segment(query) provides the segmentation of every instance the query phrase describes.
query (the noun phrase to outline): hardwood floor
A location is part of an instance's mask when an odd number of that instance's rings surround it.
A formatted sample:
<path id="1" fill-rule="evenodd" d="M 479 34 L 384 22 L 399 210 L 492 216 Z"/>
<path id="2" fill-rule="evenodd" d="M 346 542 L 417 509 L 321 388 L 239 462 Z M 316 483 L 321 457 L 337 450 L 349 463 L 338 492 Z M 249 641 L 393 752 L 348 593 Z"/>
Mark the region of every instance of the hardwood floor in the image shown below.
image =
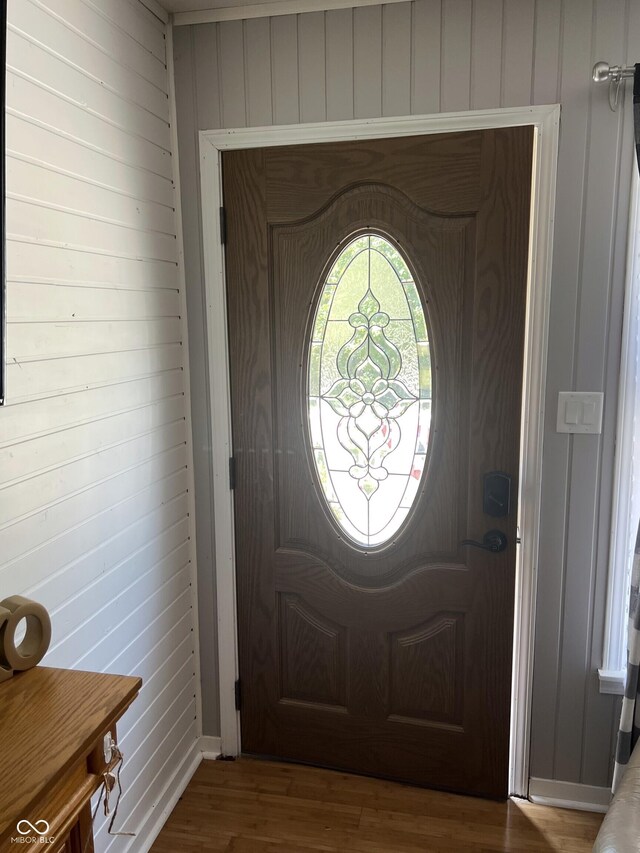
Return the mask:
<path id="1" fill-rule="evenodd" d="M 297 853 L 349 851 L 353 853 L 484 853 L 541 851 L 590 852 L 603 815 L 549 808 L 519 801 L 495 802 L 432 791 L 322 769 L 242 758 L 233 762 L 203 761 L 152 848 L 151 853 L 189 853 L 211 851 L 218 853 Z"/>

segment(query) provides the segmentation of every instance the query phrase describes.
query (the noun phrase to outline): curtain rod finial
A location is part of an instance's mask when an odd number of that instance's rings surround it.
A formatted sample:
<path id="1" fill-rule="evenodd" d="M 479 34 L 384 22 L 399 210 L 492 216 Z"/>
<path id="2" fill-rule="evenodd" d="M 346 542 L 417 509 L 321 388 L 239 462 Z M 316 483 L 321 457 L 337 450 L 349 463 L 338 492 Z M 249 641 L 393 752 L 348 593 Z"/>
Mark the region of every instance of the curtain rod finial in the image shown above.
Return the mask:
<path id="1" fill-rule="evenodd" d="M 608 62 L 602 61 L 598 61 L 593 65 L 592 75 L 594 82 L 604 82 L 608 80 L 612 69 Z"/>

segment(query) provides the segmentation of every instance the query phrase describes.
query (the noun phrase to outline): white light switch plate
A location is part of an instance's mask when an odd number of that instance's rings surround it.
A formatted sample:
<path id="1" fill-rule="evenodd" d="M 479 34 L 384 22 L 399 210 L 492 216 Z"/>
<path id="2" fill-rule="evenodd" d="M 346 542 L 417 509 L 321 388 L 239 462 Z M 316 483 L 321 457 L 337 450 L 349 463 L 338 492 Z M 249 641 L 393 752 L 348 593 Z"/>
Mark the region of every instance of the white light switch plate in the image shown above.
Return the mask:
<path id="1" fill-rule="evenodd" d="M 557 431 L 563 433 L 588 434 L 599 434 L 602 430 L 603 400 L 605 395 L 601 392 L 559 392 L 558 398 Z"/>

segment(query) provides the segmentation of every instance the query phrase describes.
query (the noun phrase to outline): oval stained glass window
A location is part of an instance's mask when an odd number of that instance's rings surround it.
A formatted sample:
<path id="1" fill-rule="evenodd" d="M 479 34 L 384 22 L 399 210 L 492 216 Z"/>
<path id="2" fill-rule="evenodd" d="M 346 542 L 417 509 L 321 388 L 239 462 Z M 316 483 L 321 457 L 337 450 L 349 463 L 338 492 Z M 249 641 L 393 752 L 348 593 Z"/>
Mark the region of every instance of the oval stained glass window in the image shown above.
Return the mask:
<path id="1" fill-rule="evenodd" d="M 379 546 L 389 541 L 403 524 L 418 494 L 425 467 L 431 418 L 431 373 L 430 352 L 425 315 L 416 285 L 399 250 L 381 235 L 371 233 L 357 237 L 344 247 L 333 265 L 321 291 L 315 314 L 308 361 L 308 408 L 309 430 L 317 474 L 330 510 L 345 534 L 354 542 L 363 546 Z"/>

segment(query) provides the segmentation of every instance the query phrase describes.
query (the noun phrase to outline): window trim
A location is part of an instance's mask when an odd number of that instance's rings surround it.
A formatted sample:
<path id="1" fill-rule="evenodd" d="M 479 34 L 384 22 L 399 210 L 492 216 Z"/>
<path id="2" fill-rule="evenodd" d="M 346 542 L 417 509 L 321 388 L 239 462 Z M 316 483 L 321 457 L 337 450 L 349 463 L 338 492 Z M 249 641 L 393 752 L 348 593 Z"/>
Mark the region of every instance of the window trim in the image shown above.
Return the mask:
<path id="1" fill-rule="evenodd" d="M 627 569 L 626 547 L 632 533 L 631 510 L 632 486 L 628 473 L 633 451 L 634 431 L 634 411 L 640 396 L 638 385 L 638 360 L 640 356 L 640 344 L 638 340 L 640 333 L 640 183 L 638 171 L 634 168 L 632 180 L 626 264 L 626 279 L 619 379 L 614 482 L 604 636 L 603 663 L 598 672 L 601 693 L 623 695 L 626 679 L 627 612 L 630 573 Z"/>

